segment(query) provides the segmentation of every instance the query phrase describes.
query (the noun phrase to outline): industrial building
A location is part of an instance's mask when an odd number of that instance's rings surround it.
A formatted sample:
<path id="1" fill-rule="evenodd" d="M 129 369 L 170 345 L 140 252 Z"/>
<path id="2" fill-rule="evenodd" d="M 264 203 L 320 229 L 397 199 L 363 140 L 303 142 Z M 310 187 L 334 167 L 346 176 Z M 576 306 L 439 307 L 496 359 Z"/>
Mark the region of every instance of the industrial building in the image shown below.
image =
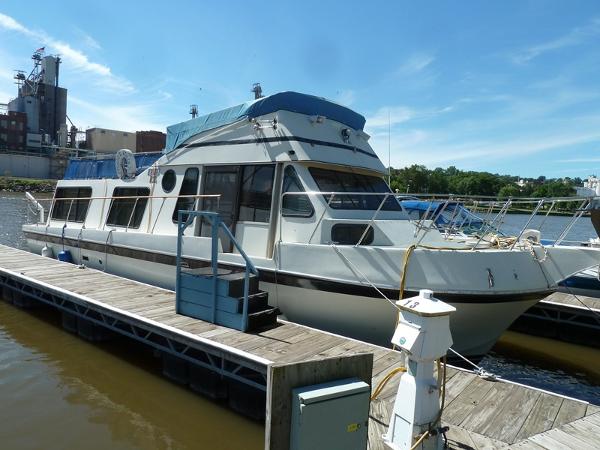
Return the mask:
<path id="1" fill-rule="evenodd" d="M 14 77 L 17 85 L 17 96 L 6 104 L 0 104 L 0 176 L 18 176 L 44 178 L 62 178 L 69 157 L 108 153 L 114 153 L 123 148 L 136 152 L 155 152 L 165 149 L 166 135 L 159 131 L 123 131 L 100 128 L 90 128 L 84 132 L 73 124 L 67 113 L 67 89 L 59 86 L 59 77 L 61 60 L 58 55 L 46 55 L 44 46 L 36 50 L 32 55 L 33 67 L 29 73 L 18 69 Z"/>
<path id="2" fill-rule="evenodd" d="M 27 77 L 23 71 L 17 71 L 15 78 L 18 88 L 18 96 L 8 103 L 8 111 L 26 114 L 26 132 L 29 136 L 27 140 L 35 147 L 39 147 L 37 143 L 49 145 L 66 145 L 67 138 L 66 133 L 67 89 L 59 87 L 59 70 L 61 59 L 57 56 L 44 56 L 44 48 L 40 48 L 31 56 L 35 66 Z M 25 139 L 22 143 L 22 147 L 27 147 Z"/>
<path id="3" fill-rule="evenodd" d="M 161 151 L 165 148 L 166 138 L 166 134 L 158 131 L 145 131 L 131 132 L 99 128 L 91 128 L 86 130 L 86 137 L 85 148 L 93 151 L 97 153 L 114 153 L 121 149 L 128 149 L 134 152 L 154 152 Z"/>

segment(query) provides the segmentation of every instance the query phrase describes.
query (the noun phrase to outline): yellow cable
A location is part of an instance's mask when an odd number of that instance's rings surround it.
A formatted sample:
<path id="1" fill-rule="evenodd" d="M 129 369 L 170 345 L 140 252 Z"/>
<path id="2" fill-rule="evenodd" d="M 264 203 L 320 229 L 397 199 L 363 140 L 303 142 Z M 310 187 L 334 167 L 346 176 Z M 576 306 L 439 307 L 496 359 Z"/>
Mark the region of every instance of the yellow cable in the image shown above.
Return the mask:
<path id="1" fill-rule="evenodd" d="M 386 374 L 382 380 L 378 384 L 370 398 L 370 402 L 377 398 L 385 386 L 393 377 L 399 373 L 403 373 L 407 371 L 405 367 L 397 367 Z"/>

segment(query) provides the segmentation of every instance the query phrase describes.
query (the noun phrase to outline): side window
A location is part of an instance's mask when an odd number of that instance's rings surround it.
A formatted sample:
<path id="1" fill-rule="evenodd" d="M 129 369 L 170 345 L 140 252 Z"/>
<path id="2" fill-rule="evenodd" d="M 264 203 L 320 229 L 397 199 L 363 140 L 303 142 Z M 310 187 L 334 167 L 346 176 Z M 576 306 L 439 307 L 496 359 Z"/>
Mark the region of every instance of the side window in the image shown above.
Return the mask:
<path id="1" fill-rule="evenodd" d="M 371 226 L 364 224 L 342 224 L 338 223 L 333 225 L 331 232 L 331 238 L 333 242 L 342 245 L 356 245 L 368 226 L 368 230 L 360 245 L 369 245 L 373 242 L 374 236 L 373 228 Z"/>
<path id="2" fill-rule="evenodd" d="M 302 195 L 294 194 L 292 195 L 284 195 L 282 203 L 282 215 L 285 217 L 312 217 L 314 210 L 308 195 Z M 282 191 L 283 193 L 290 192 L 303 192 L 305 191 L 294 168 L 290 165 L 285 167 Z"/>
<path id="3" fill-rule="evenodd" d="M 57 188 L 55 193 L 54 202 L 51 214 L 51 219 L 72 222 L 84 222 L 85 220 L 90 201 L 92 190 L 90 187 L 66 187 L 62 188 Z"/>
<path id="4" fill-rule="evenodd" d="M 117 197 L 112 199 L 107 220 L 107 225 L 117 226 L 131 228 L 139 228 L 141 223 L 146 206 L 149 194 L 149 188 L 123 187 L 116 187 L 113 192 L 113 197 Z"/>
<path id="5" fill-rule="evenodd" d="M 178 219 L 178 212 L 181 210 L 191 210 L 195 209 L 197 197 L 190 197 L 197 195 L 198 188 L 199 172 L 199 168 L 188 168 L 185 172 L 175 209 L 172 216 L 173 222 L 177 223 Z"/>
<path id="6" fill-rule="evenodd" d="M 263 222 L 269 222 L 270 216 L 275 165 L 251 165 L 242 167 L 242 172 L 239 213 L 238 220 L 242 221 Z"/>

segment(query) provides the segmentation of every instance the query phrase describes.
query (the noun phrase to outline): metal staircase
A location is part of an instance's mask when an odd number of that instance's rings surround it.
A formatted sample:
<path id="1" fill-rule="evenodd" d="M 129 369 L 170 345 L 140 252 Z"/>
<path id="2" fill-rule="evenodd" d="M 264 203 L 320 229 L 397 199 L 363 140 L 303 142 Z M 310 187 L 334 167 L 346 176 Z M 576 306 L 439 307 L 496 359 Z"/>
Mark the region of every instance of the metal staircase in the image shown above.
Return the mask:
<path id="1" fill-rule="evenodd" d="M 235 238 L 217 213 L 201 211 L 179 211 L 178 220 L 176 299 L 176 312 L 185 315 L 245 332 L 274 325 L 279 309 L 268 306 L 268 293 L 259 289 L 258 272 Z M 209 219 L 211 226 L 212 249 L 210 266 L 194 269 L 182 267 L 182 251 L 184 230 L 193 222 L 194 217 L 204 217 Z M 219 228 L 224 231 L 245 261 L 245 270 L 226 270 L 218 267 L 218 239 Z"/>

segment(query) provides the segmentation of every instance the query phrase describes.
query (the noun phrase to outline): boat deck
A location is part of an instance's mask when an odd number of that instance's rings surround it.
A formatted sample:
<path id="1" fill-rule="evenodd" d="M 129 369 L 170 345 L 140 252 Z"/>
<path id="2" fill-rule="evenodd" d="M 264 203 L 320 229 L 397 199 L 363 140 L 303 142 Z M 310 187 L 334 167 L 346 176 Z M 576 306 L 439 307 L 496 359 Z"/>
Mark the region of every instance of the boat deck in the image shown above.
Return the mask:
<path id="1" fill-rule="evenodd" d="M 228 364 L 217 365 L 216 372 L 240 380 L 246 369 L 265 375 L 270 365 L 312 360 L 363 353 L 373 353 L 372 387 L 376 385 L 392 369 L 403 364 L 403 355 L 399 352 L 350 339 L 280 320 L 277 327 L 254 333 L 245 333 L 176 314 L 174 292 L 91 269 L 76 266 L 0 245 L 0 284 L 6 292 L 22 294 L 50 304 L 63 311 L 76 313 L 110 329 L 159 348 L 163 346 L 179 353 L 182 358 L 190 360 L 194 357 L 208 367 L 213 357 L 204 358 L 202 352 L 221 357 L 239 365 L 226 374 Z M 589 438 L 579 436 L 583 428 L 590 437 L 600 436 L 600 408 L 587 403 L 503 381 L 488 381 L 468 371 L 449 366 L 443 422 L 451 427 L 447 435 L 453 448 L 501 448 L 514 444 L 519 448 L 565 448 L 560 446 L 546 446 L 546 442 L 559 442 L 564 435 L 573 435 L 574 441 L 589 443 Z M 379 397 L 371 403 L 369 430 L 369 449 L 384 449 L 381 434 L 386 432 L 399 380 L 398 375 L 384 388 Z M 245 380 L 260 389 L 260 381 Z"/>

